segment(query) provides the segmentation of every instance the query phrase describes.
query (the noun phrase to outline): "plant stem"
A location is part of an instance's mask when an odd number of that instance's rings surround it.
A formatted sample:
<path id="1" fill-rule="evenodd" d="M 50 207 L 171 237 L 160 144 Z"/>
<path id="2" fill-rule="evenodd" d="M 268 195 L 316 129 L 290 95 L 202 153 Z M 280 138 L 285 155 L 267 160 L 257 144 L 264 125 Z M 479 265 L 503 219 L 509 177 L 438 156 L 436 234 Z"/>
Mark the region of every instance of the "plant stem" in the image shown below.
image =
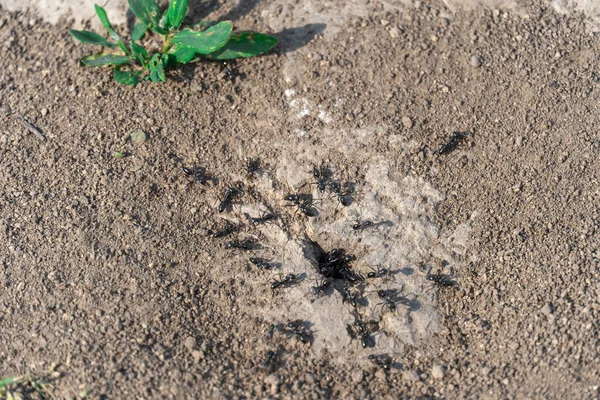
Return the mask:
<path id="1" fill-rule="evenodd" d="M 167 36 L 169 35 L 164 35 L 163 37 L 162 35 L 163 42 L 163 46 L 161 52 L 162 54 L 167 53 L 168 49 L 169 50 L 171 44 L 170 42 L 170 38 Z"/>

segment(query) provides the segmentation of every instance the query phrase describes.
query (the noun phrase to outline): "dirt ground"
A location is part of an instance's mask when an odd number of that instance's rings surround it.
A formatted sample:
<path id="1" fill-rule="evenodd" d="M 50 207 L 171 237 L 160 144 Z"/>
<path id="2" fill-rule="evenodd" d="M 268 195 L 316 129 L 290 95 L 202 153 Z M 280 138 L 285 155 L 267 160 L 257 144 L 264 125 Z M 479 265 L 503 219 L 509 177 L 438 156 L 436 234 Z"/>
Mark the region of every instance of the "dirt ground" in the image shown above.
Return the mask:
<path id="1" fill-rule="evenodd" d="M 79 68 L 76 61 L 94 48 L 76 43 L 67 32 L 73 21 L 63 18 L 55 26 L 42 21 L 34 11 L 0 11 L 0 280 L 0 378 L 24 374 L 53 380 L 44 389 L 49 398 L 133 399 L 138 398 L 333 398 L 356 399 L 417 398 L 598 398 L 600 394 L 600 260 L 599 163 L 600 146 L 599 41 L 592 25 L 580 11 L 561 15 L 547 2 L 528 0 L 516 8 L 456 10 L 451 1 L 378 2 L 370 1 L 284 2 L 271 0 L 240 3 L 199 3 L 190 18 L 233 18 L 237 28 L 274 33 L 281 43 L 271 55 L 236 63 L 237 77 L 232 83 L 218 63 L 195 64 L 173 71 L 165 85 L 146 83 L 133 88 L 115 84 L 107 71 Z M 346 333 L 354 308 L 333 289 L 320 298 L 310 292 L 317 275 L 313 241 L 328 251 L 339 247 L 358 257 L 351 265 L 369 281 L 360 313 L 379 320 L 380 330 L 372 332 L 366 350 Z M 322 164 L 355 189 L 348 207 L 313 185 L 312 168 Z M 283 199 L 287 194 L 313 191 L 319 216 L 308 218 Z M 395 284 L 408 300 L 394 311 L 378 303 L 376 291 Z M 305 320 L 314 342 L 307 344 L 275 325 L 297 318 Z M 217 209 L 226 187 L 242 181 L 245 191 L 221 214 Z M 271 284 L 290 272 L 305 274 L 300 286 L 271 290 Z M 262 246 L 247 253 L 226 248 L 228 240 L 256 238 Z M 275 223 L 256 227 L 247 220 L 270 208 L 280 216 Z M 440 149 L 454 132 L 469 132 L 454 151 L 441 156 Z M 225 219 L 244 226 L 230 237 L 214 239 L 210 233 L 226 225 Z M 391 280 L 365 277 L 375 263 L 396 271 Z M 182 167 L 203 167 L 210 178 L 206 185 L 182 172 Z M 279 263 L 279 270 L 265 271 L 248 263 L 251 256 Z M 442 287 L 425 278 L 435 272 L 450 276 L 457 286 Z M 380 223 L 358 234 L 348 227 L 365 218 Z M 388 371 L 367 357 L 386 353 L 394 360 Z M 250 158 L 260 158 L 262 168 L 255 178 L 246 175 Z M 20 116 L 41 129 L 45 141 L 23 128 Z M 131 140 L 131 133 L 145 131 L 145 140 Z M 317 24 L 309 16 L 323 16 Z"/>

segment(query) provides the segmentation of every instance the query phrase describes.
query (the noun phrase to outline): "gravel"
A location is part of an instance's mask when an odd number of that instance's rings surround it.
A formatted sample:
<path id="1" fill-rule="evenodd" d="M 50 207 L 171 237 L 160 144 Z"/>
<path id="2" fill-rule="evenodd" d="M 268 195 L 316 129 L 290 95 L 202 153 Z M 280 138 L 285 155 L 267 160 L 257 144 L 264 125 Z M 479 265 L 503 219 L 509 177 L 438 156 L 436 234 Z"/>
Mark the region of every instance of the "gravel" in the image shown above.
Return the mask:
<path id="1" fill-rule="evenodd" d="M 482 64 L 482 60 L 480 56 L 476 55 L 472 55 L 470 59 L 470 65 L 475 68 L 479 68 Z"/>
<path id="2" fill-rule="evenodd" d="M 351 376 L 352 382 L 356 384 L 357 384 L 363 381 L 364 377 L 364 373 L 363 371 L 359 369 L 355 369 L 352 373 Z"/>
<path id="3" fill-rule="evenodd" d="M 443 366 L 439 365 L 434 365 L 431 369 L 431 376 L 435 379 L 440 380 L 444 378 L 445 374 L 445 372 Z"/>
<path id="4" fill-rule="evenodd" d="M 197 343 L 195 338 L 190 336 L 188 336 L 185 340 L 184 344 L 186 348 L 190 351 L 194 351 L 197 347 Z"/>
<path id="5" fill-rule="evenodd" d="M 404 371 L 402 375 L 404 380 L 409 382 L 413 382 L 420 381 L 420 376 L 418 372 L 413 370 L 406 370 L 408 371 Z"/>

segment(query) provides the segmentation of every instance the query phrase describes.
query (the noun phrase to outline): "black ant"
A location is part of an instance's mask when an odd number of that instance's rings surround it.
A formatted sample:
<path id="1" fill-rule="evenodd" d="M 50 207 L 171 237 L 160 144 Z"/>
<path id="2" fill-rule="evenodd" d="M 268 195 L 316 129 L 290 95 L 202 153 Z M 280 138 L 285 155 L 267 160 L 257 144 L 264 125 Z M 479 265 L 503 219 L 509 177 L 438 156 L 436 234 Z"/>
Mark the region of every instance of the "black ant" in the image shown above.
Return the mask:
<path id="1" fill-rule="evenodd" d="M 264 213 L 259 217 L 250 217 L 249 219 L 252 224 L 256 225 L 260 224 L 263 225 L 267 223 L 268 222 L 273 221 L 279 218 L 280 217 L 276 214 L 272 213 Z"/>
<path id="2" fill-rule="evenodd" d="M 352 225 L 352 229 L 355 231 L 361 231 L 370 227 L 372 227 L 375 225 L 372 221 L 368 220 L 366 220 L 361 222 L 359 221 Z"/>
<path id="3" fill-rule="evenodd" d="M 327 289 L 329 288 L 331 284 L 334 280 L 331 276 L 326 278 L 322 278 L 320 282 L 316 280 L 316 286 L 312 286 L 312 292 L 315 296 L 320 297 L 321 297 L 326 294 Z"/>
<path id="4" fill-rule="evenodd" d="M 302 202 L 297 204 L 298 210 L 309 217 L 314 217 L 318 216 L 318 213 L 315 208 L 313 203 L 309 200 L 306 200 Z"/>
<path id="5" fill-rule="evenodd" d="M 365 348 L 374 346 L 373 339 L 371 334 L 379 330 L 378 322 L 374 321 L 370 321 L 366 322 L 361 319 L 359 314 L 357 312 L 355 315 L 355 321 L 353 325 L 347 325 L 346 329 L 349 335 L 352 339 L 360 338 L 362 347 Z"/>
<path id="6" fill-rule="evenodd" d="M 235 66 L 230 63 L 231 62 L 224 61 L 221 63 L 223 70 L 223 71 L 232 82 L 235 82 L 235 80 L 238 75 L 237 71 L 235 70 Z"/>
<path id="7" fill-rule="evenodd" d="M 372 329 L 371 326 L 377 327 L 379 325 L 375 322 L 371 321 L 367 325 L 363 325 L 359 327 L 359 333 L 362 347 L 365 348 L 370 347 L 374 347 L 373 339 L 371 334 L 377 331 L 379 328 Z"/>
<path id="8" fill-rule="evenodd" d="M 246 240 L 239 242 L 241 241 L 232 241 L 228 242 L 225 246 L 225 248 L 230 249 L 237 249 L 247 251 L 254 250 L 258 248 L 259 246 L 258 242 L 254 239 L 246 239 Z"/>
<path id="9" fill-rule="evenodd" d="M 443 145 L 439 151 L 440 156 L 441 155 L 448 154 L 455 150 L 462 140 L 469 134 L 468 130 L 467 132 L 454 132 L 451 136 L 449 140 Z"/>
<path id="10" fill-rule="evenodd" d="M 324 192 L 327 188 L 327 184 L 331 176 L 331 174 L 328 168 L 322 165 L 321 166 L 320 168 L 313 167 L 313 176 L 316 180 L 317 187 L 320 192 Z"/>
<path id="11" fill-rule="evenodd" d="M 255 177 L 257 173 L 261 171 L 260 163 L 260 159 L 258 158 L 252 158 L 254 159 L 249 159 L 247 165 L 247 174 L 250 178 L 254 178 Z"/>
<path id="12" fill-rule="evenodd" d="M 341 269 L 339 272 L 341 274 L 342 278 L 346 280 L 352 284 L 355 284 L 359 282 L 364 281 L 364 277 L 346 267 Z"/>
<path id="13" fill-rule="evenodd" d="M 449 275 L 445 275 L 438 272 L 439 273 L 431 274 L 426 275 L 426 279 L 441 287 L 452 287 L 457 285 L 457 282 L 453 280 L 452 279 Z"/>
<path id="14" fill-rule="evenodd" d="M 336 267 L 343 268 L 347 266 L 352 261 L 356 260 L 356 255 L 346 254 L 345 249 L 333 249 L 326 255 L 327 257 L 325 261 L 325 267 L 328 267 L 334 264 L 337 264 Z"/>
<path id="15" fill-rule="evenodd" d="M 239 227 L 235 225 L 234 225 L 229 221 L 227 221 L 226 225 L 223 229 L 213 233 L 211 236 L 213 238 L 221 238 L 227 236 L 235 231 L 239 229 Z"/>
<path id="16" fill-rule="evenodd" d="M 311 198 L 303 198 L 303 196 L 298 194 L 291 194 L 283 198 L 284 200 L 292 202 L 297 207 L 299 211 L 306 215 L 310 217 L 317 217 L 318 213 Z"/>
<path id="17" fill-rule="evenodd" d="M 392 311 L 394 311 L 397 309 L 396 302 L 393 298 L 395 294 L 394 291 L 390 290 L 378 290 L 377 293 L 380 299 L 384 301 L 382 304 Z"/>
<path id="18" fill-rule="evenodd" d="M 357 335 L 353 325 L 347 324 L 346 325 L 346 332 L 348 332 L 348 336 L 350 336 L 350 341 L 352 341 L 357 338 L 358 338 L 358 335 Z"/>
<path id="19" fill-rule="evenodd" d="M 347 207 L 351 205 L 353 200 L 352 196 L 352 190 L 344 190 L 339 182 L 330 182 L 329 186 L 332 192 L 336 195 L 338 200 L 342 206 Z"/>
<path id="20" fill-rule="evenodd" d="M 322 164 L 319 168 L 313 165 L 312 174 L 316 181 L 311 183 L 317 185 L 319 192 L 324 192 L 327 188 L 331 178 L 332 174 L 329 168 Z M 306 184 L 302 185 L 305 186 Z"/>
<path id="21" fill-rule="evenodd" d="M 293 321 L 288 322 L 287 326 L 288 330 L 284 330 L 284 333 L 291 334 L 303 343 L 311 343 L 313 339 L 313 336 L 311 332 L 305 329 L 303 320 L 298 319 Z"/>
<path id="22" fill-rule="evenodd" d="M 199 167 L 191 169 L 186 167 L 182 167 L 183 172 L 187 175 L 193 178 L 198 181 L 198 182 L 204 186 L 206 186 L 208 182 L 208 178 L 206 174 L 206 170 L 205 168 Z"/>
<path id="23" fill-rule="evenodd" d="M 241 194 L 243 190 L 242 190 L 241 186 L 237 187 L 228 187 L 225 191 L 224 197 L 222 201 L 220 203 L 218 208 L 219 212 L 224 212 L 228 205 L 232 203 L 234 197 L 235 197 Z"/>
<path id="24" fill-rule="evenodd" d="M 367 278 L 373 279 L 387 277 L 392 277 L 393 273 L 390 269 L 386 268 L 382 268 L 382 267 L 378 265 L 377 270 L 373 270 L 373 272 L 371 272 L 367 273 Z M 373 268 L 369 266 L 369 268 L 373 269 Z"/>
<path id="25" fill-rule="evenodd" d="M 263 363 L 262 362 L 262 367 L 268 370 L 268 372 L 273 372 L 279 368 L 280 360 L 280 351 L 279 349 L 274 351 L 273 350 L 269 350 L 265 353 L 265 357 Z"/>
<path id="26" fill-rule="evenodd" d="M 304 321 L 300 319 L 295 319 L 297 320 L 290 321 L 288 322 L 287 327 L 295 331 L 302 329 L 303 329 L 304 325 Z"/>
<path id="27" fill-rule="evenodd" d="M 378 290 L 377 293 L 380 299 L 385 302 L 380 304 L 386 306 L 389 310 L 393 311 L 397 310 L 397 304 L 402 304 L 406 306 L 411 306 L 411 301 L 408 297 L 398 295 L 397 290 L 395 289 L 389 289 L 387 290 Z"/>
<path id="28" fill-rule="evenodd" d="M 327 277 L 331 277 L 348 281 L 354 284 L 365 279 L 362 276 L 350 269 L 350 263 L 356 259 L 355 255 L 346 254 L 345 249 L 334 249 L 328 253 L 322 253 L 318 260 L 318 267 L 320 273 Z"/>
<path id="29" fill-rule="evenodd" d="M 355 293 L 353 294 L 352 295 L 347 287 L 342 287 L 340 288 L 336 288 L 336 289 L 340 294 L 342 297 L 342 303 L 346 303 L 347 302 L 355 308 L 359 306 L 360 304 L 361 298 L 360 294 Z"/>
<path id="30" fill-rule="evenodd" d="M 302 199 L 302 196 L 298 194 L 290 194 L 286 196 L 285 195 L 284 200 L 292 202 L 295 204 L 299 203 Z"/>
<path id="31" fill-rule="evenodd" d="M 301 279 L 299 275 L 291 274 L 287 274 L 284 279 L 280 280 L 274 280 L 271 285 L 271 290 L 275 290 L 282 287 L 289 287 L 296 284 L 300 282 Z"/>
<path id="32" fill-rule="evenodd" d="M 269 261 L 263 258 L 252 258 L 252 257 L 248 259 L 251 263 L 260 268 L 261 268 L 269 270 L 274 268 L 274 265 L 270 264 Z"/>
<path id="33" fill-rule="evenodd" d="M 393 358 L 386 354 L 380 354 L 378 355 L 372 354 L 368 356 L 368 359 L 374 363 L 376 365 L 382 368 L 387 371 L 389 371 L 393 365 Z"/>
<path id="34" fill-rule="evenodd" d="M 347 333 L 351 340 L 351 341 L 357 339 L 357 334 L 354 328 L 351 324 L 346 324 L 346 329 Z"/>

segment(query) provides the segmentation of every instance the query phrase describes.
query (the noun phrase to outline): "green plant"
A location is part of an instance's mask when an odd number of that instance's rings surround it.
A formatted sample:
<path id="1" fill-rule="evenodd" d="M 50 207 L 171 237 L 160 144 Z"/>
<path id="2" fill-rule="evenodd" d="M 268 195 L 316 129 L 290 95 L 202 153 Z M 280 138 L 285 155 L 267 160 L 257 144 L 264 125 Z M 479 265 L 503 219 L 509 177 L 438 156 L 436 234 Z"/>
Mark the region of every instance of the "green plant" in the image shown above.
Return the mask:
<path id="1" fill-rule="evenodd" d="M 232 21 L 203 21 L 188 28 L 180 28 L 188 10 L 188 0 L 171 0 L 169 6 L 161 16 L 156 0 L 128 0 L 130 9 L 139 21 L 135 24 L 128 46 L 114 29 L 103 7 L 95 5 L 96 12 L 101 22 L 108 32 L 110 40 L 90 31 L 69 30 L 70 34 L 76 39 L 84 43 L 103 46 L 109 49 L 120 49 L 120 54 L 106 52 L 92 55 L 81 58 L 80 63 L 86 66 L 113 66 L 114 78 L 117 82 L 135 86 L 142 78 L 156 82 L 166 81 L 165 70 L 172 67 L 204 59 L 223 60 L 252 57 L 268 52 L 277 44 L 277 39 L 269 35 L 253 32 L 242 32 L 232 33 Z M 159 51 L 148 51 L 139 43 L 149 29 L 161 37 L 162 45 Z"/>
<path id="2" fill-rule="evenodd" d="M 46 399 L 47 397 L 45 390 L 45 386 L 49 383 L 43 379 L 36 379 L 26 376 L 15 377 L 17 376 L 0 380 L 0 394 L 1 398 L 5 398 L 8 400 L 23 398 L 22 392 L 28 392 L 35 391 L 40 399 Z M 9 390 L 12 386 L 13 390 Z"/>

